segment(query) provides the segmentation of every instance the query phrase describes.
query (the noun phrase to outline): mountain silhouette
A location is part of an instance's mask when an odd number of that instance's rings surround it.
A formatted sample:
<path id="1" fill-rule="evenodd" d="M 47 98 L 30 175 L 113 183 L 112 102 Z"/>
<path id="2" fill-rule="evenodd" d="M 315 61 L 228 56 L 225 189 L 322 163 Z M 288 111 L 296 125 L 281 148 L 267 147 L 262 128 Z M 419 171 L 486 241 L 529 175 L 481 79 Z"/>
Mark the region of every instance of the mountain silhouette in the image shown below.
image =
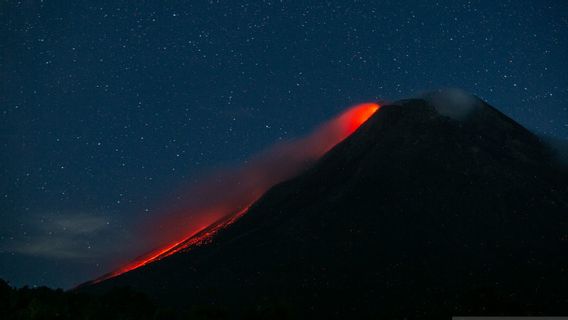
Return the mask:
<path id="1" fill-rule="evenodd" d="M 567 171 L 558 164 L 538 137 L 478 98 L 456 91 L 440 91 L 384 105 L 354 133 L 327 153 L 312 167 L 298 176 L 271 188 L 238 219 L 222 226 L 208 242 L 112 278 L 81 286 L 78 291 L 105 292 L 114 287 L 129 286 L 145 293 L 161 304 L 182 308 L 197 305 L 218 306 L 237 315 L 245 315 L 252 310 L 272 310 L 293 317 L 311 316 L 346 317 L 408 316 L 414 318 L 457 315 L 484 315 L 555 314 L 568 312 L 568 185 Z"/>

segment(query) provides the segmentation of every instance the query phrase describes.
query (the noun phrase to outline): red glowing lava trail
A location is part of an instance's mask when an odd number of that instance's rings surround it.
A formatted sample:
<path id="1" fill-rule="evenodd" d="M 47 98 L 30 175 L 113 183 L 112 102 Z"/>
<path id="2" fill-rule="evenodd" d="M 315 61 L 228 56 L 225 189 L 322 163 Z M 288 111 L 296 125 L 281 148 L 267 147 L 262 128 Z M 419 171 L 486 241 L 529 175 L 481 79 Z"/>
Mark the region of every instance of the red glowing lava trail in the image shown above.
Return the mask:
<path id="1" fill-rule="evenodd" d="M 219 175 L 211 177 L 201 184 L 190 190 L 191 201 L 178 210 L 165 216 L 161 216 L 159 221 L 155 221 L 150 225 L 154 233 L 145 232 L 143 237 L 151 239 L 154 244 L 162 243 L 160 248 L 138 258 L 113 272 L 104 275 L 90 283 L 96 283 L 152 263 L 174 254 L 209 242 L 214 235 L 244 215 L 250 206 L 271 187 L 280 182 L 293 177 L 355 131 L 381 107 L 375 103 L 366 103 L 355 106 L 333 119 L 327 122 L 306 137 L 289 142 L 276 145 L 253 158 L 245 166 L 223 172 Z"/>
<path id="2" fill-rule="evenodd" d="M 208 243 L 215 234 L 229 225 L 245 214 L 249 207 L 247 207 L 235 213 L 219 220 L 204 228 L 188 238 L 171 244 L 142 256 L 130 263 L 110 273 L 103 275 L 90 283 L 96 283 L 119 275 L 159 260 L 183 250 L 187 250 L 203 244 Z"/>

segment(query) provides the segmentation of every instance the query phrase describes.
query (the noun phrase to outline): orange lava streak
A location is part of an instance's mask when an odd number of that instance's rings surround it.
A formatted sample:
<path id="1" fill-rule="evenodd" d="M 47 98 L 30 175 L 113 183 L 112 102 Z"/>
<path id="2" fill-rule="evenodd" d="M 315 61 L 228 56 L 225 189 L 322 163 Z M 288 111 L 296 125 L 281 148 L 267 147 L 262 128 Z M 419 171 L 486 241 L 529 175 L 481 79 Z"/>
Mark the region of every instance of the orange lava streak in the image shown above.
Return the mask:
<path id="1" fill-rule="evenodd" d="M 113 272 L 103 275 L 90 283 L 97 283 L 141 267 L 162 259 L 184 250 L 187 250 L 209 242 L 216 233 L 233 223 L 247 212 L 250 206 L 248 206 L 233 214 L 226 216 L 203 228 L 192 235 L 182 240 L 169 245 L 165 247 L 151 252 L 141 257 Z"/>
<path id="2" fill-rule="evenodd" d="M 251 170 L 244 170 L 248 173 L 245 177 L 252 185 L 251 189 L 253 196 L 249 193 L 246 198 L 242 198 L 237 208 L 230 210 L 233 205 L 225 204 L 228 211 L 213 210 L 214 213 L 222 217 L 191 234 L 183 236 L 182 240 L 176 241 L 164 247 L 149 253 L 112 272 L 102 276 L 89 283 L 96 283 L 114 277 L 157 261 L 181 251 L 189 250 L 200 245 L 210 242 L 213 236 L 243 216 L 249 208 L 264 192 L 277 183 L 291 177 L 296 171 L 292 170 L 286 171 L 279 161 L 302 163 L 306 160 L 314 160 L 318 159 L 337 144 L 352 134 L 381 107 L 375 103 L 365 103 L 353 107 L 320 127 L 311 134 L 304 138 L 283 146 L 276 146 L 268 151 L 268 155 L 272 155 L 275 160 L 259 161 Z M 274 168 L 280 168 L 281 172 L 274 172 Z M 243 209 L 242 203 L 249 203 Z M 216 216 L 212 214 L 207 217 Z M 175 221 L 178 225 L 180 221 Z"/>
<path id="3" fill-rule="evenodd" d="M 355 131 L 375 113 L 379 109 L 379 105 L 375 103 L 365 103 L 367 104 L 362 104 L 353 109 L 353 111 L 345 114 L 345 118 L 346 116 L 348 121 L 347 135 L 351 135 Z"/>

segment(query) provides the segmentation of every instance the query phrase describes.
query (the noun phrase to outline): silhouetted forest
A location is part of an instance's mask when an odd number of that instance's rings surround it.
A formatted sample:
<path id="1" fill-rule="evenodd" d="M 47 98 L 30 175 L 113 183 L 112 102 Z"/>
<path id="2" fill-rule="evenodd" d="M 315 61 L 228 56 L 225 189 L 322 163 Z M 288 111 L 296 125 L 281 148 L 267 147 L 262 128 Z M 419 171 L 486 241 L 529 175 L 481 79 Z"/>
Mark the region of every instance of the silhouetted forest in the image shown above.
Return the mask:
<path id="1" fill-rule="evenodd" d="M 116 288 L 103 295 L 96 295 L 43 287 L 31 288 L 27 287 L 13 288 L 5 281 L 0 278 L 0 320 L 19 319 L 117 319 L 125 320 L 132 319 L 223 319 L 228 317 L 222 308 L 207 306 L 195 306 L 188 310 L 182 311 L 159 307 L 145 295 L 128 288 Z"/>

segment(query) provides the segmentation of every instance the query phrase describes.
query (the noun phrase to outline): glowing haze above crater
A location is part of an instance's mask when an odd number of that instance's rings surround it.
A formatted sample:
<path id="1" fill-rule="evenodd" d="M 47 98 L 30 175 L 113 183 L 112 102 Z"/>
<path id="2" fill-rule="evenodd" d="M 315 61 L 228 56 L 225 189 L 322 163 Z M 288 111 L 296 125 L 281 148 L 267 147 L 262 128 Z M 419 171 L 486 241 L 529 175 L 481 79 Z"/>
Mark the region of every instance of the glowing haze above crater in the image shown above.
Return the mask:
<path id="1" fill-rule="evenodd" d="M 218 232 L 246 214 L 249 207 L 272 186 L 296 175 L 316 161 L 324 154 L 355 131 L 381 107 L 376 103 L 364 103 L 352 107 L 338 116 L 328 121 L 303 138 L 276 144 L 252 158 L 246 165 L 217 172 L 188 190 L 188 200 L 172 210 L 144 223 L 138 239 L 146 239 L 149 246 L 156 248 L 109 273 L 93 281 L 97 282 L 114 277 L 162 259 L 176 253 L 207 242 Z"/>

